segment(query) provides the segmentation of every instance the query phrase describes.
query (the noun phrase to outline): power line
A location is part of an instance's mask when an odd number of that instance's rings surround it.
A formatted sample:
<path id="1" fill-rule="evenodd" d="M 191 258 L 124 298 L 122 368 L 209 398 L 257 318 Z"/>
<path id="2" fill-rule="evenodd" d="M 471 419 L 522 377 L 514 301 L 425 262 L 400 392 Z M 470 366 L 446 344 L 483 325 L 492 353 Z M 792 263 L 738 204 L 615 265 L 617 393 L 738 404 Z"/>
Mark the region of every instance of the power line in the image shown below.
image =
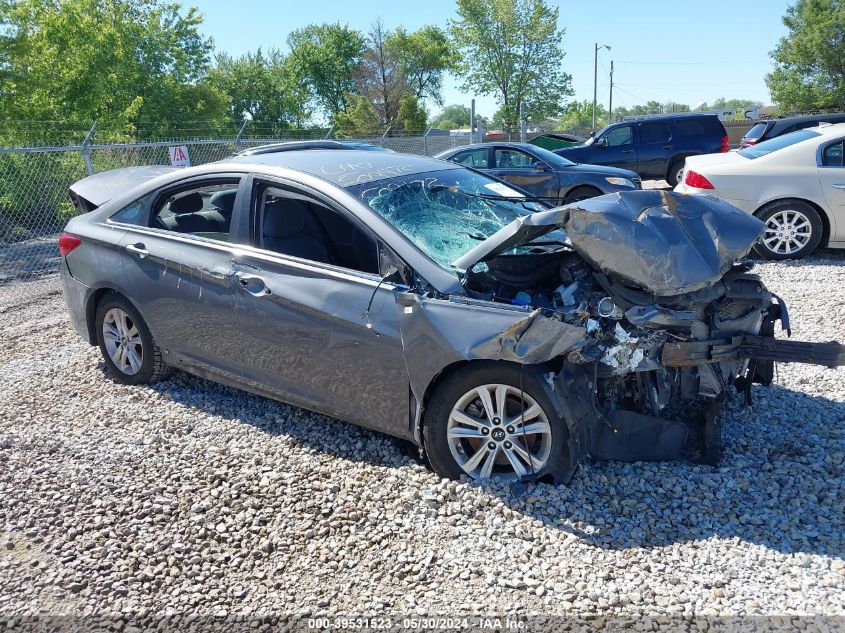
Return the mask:
<path id="1" fill-rule="evenodd" d="M 726 64 L 736 65 L 741 64 L 758 64 L 769 63 L 764 61 L 736 60 L 714 61 L 690 62 L 640 61 L 624 60 L 626 61 L 615 61 L 615 63 L 620 64 L 645 65 L 703 65 Z"/>

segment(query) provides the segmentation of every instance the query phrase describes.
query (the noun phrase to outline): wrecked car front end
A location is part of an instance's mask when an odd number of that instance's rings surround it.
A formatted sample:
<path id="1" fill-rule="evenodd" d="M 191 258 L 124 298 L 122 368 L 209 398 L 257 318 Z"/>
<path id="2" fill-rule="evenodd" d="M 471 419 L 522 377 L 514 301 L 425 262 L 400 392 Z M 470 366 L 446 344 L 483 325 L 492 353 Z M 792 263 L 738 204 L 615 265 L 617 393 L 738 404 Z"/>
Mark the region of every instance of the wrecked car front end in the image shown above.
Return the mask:
<path id="1" fill-rule="evenodd" d="M 697 450 L 700 460 L 715 464 L 720 454 L 719 410 L 731 386 L 750 396 L 751 383 L 770 384 L 774 361 L 815 363 L 832 367 L 845 364 L 845 347 L 837 344 L 800 343 L 774 339 L 775 324 L 790 332 L 785 303 L 767 289 L 749 263 L 736 263 L 748 253 L 763 229 L 762 222 L 721 201 L 655 191 L 607 195 L 518 219 L 454 262 L 455 267 L 464 270 L 463 285 L 470 300 L 522 306 L 532 311 L 497 335 L 470 346 L 467 356 L 544 365 L 549 395 L 569 429 L 570 470 L 560 478 L 567 479 L 584 459 L 633 461 L 674 459 Z M 569 242 L 566 248 L 544 249 L 542 238 L 563 230 Z"/>

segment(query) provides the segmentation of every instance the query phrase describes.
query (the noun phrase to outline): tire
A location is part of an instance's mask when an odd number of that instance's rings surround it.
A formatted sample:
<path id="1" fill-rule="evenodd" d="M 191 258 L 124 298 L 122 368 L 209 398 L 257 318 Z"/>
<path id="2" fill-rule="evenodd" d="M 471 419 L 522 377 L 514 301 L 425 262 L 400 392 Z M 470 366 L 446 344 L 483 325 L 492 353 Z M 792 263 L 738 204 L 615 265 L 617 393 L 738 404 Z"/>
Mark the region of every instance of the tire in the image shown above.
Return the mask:
<path id="1" fill-rule="evenodd" d="M 133 385 L 151 383 L 165 378 L 169 373 L 170 368 L 164 363 L 161 351 L 155 342 L 147 326 L 134 306 L 124 297 L 116 293 L 112 292 L 105 295 L 98 304 L 95 315 L 95 330 L 99 347 L 109 373 L 119 383 Z"/>
<path id="2" fill-rule="evenodd" d="M 800 200 L 784 200 L 767 204 L 754 215 L 767 224 L 763 235 L 754 247 L 754 251 L 762 257 L 775 260 L 800 259 L 814 252 L 821 242 L 823 231 L 823 224 L 820 216 L 813 206 Z"/>
<path id="3" fill-rule="evenodd" d="M 685 162 L 682 158 L 681 160 L 676 160 L 671 163 L 667 174 L 666 179 L 671 188 L 673 188 L 680 184 Z"/>
<path id="4" fill-rule="evenodd" d="M 458 479 L 463 475 L 476 480 L 497 477 L 515 481 L 548 480 L 562 482 L 564 473 L 569 473 L 568 431 L 565 423 L 556 413 L 540 382 L 537 368 L 502 362 L 478 362 L 460 369 L 445 378 L 434 390 L 425 413 L 423 433 L 424 448 L 430 463 L 435 472 L 445 478 Z M 501 420 L 497 406 L 500 388 L 505 400 L 505 418 Z M 494 416 L 487 415 L 481 397 L 482 391 L 488 394 Z M 529 433 L 521 434 L 520 411 L 529 413 L 523 428 Z"/>
<path id="5" fill-rule="evenodd" d="M 597 188 L 590 186 L 579 186 L 570 191 L 566 197 L 564 203 L 576 202 L 598 196 L 603 195 L 603 192 Z"/>

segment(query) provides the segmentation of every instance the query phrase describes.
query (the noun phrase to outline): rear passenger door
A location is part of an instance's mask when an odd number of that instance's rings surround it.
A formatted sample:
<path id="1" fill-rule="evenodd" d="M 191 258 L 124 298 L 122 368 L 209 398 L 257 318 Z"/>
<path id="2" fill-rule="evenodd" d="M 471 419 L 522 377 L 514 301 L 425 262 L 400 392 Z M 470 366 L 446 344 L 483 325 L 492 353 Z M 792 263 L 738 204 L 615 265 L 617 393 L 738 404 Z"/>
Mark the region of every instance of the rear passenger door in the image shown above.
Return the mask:
<path id="1" fill-rule="evenodd" d="M 668 161 L 674 150 L 671 128 L 668 123 L 656 121 L 647 121 L 639 124 L 639 133 L 640 141 L 638 151 L 638 167 L 636 171 L 643 177 L 650 177 L 663 178 L 667 173 L 668 167 Z"/>
<path id="2" fill-rule="evenodd" d="M 233 377 L 240 376 L 240 358 L 237 338 L 233 329 L 234 309 L 233 252 L 237 247 L 233 242 L 242 178 L 238 175 L 197 178 L 182 182 L 151 195 L 144 212 L 127 223 L 127 231 L 120 243 L 123 265 L 131 298 L 147 323 L 170 364 Z M 120 216 L 111 219 L 120 223 Z"/>
<path id="3" fill-rule="evenodd" d="M 491 173 L 496 176 L 521 188 L 538 197 L 556 197 L 558 193 L 558 174 L 547 164 L 525 151 L 510 147 L 496 147 L 493 152 L 494 160 L 494 167 Z"/>
<path id="4" fill-rule="evenodd" d="M 823 195 L 831 211 L 830 220 L 830 242 L 845 242 L 845 151 L 843 138 L 822 146 L 820 150 L 819 175 Z"/>

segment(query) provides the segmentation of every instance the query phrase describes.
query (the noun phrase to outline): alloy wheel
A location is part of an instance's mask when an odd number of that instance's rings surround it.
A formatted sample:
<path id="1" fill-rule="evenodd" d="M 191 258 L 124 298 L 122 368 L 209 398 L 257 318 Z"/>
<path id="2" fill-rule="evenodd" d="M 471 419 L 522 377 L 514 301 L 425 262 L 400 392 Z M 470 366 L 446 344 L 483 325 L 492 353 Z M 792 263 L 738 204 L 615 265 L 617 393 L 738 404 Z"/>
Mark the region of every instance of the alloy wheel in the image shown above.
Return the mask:
<path id="1" fill-rule="evenodd" d="M 547 464 L 551 450 L 552 439 L 551 426 L 541 406 L 527 394 L 512 386 L 500 384 L 486 384 L 468 391 L 456 403 L 450 413 L 447 428 L 447 440 L 452 456 L 465 473 L 474 479 L 485 479 L 493 477 L 516 480 L 541 471 Z"/>
<path id="2" fill-rule="evenodd" d="M 676 174 L 676 178 L 675 179 L 677 184 L 681 184 L 683 182 L 684 168 L 685 167 L 681 167 L 677 172 Z"/>
<path id="3" fill-rule="evenodd" d="M 766 248 L 777 255 L 788 255 L 797 253 L 807 246 L 812 236 L 812 229 L 810 221 L 801 211 L 786 209 L 773 214 L 767 221 L 762 241 Z"/>
<path id="4" fill-rule="evenodd" d="M 108 355 L 118 370 L 127 375 L 134 375 L 140 371 L 143 363 L 143 345 L 140 333 L 130 314 L 119 308 L 111 308 L 106 314 L 103 320 L 103 338 Z"/>

